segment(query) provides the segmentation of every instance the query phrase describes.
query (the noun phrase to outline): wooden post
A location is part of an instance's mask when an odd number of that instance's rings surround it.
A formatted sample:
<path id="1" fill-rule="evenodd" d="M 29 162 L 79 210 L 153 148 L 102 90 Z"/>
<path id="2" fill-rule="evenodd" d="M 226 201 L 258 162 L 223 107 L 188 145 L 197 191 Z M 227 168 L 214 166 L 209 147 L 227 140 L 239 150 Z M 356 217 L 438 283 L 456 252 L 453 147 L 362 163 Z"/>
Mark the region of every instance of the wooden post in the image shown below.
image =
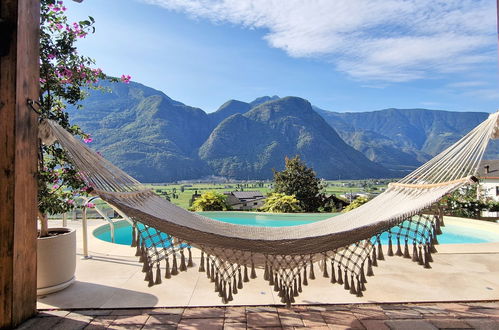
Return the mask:
<path id="1" fill-rule="evenodd" d="M 0 161 L 0 329 L 15 327 L 36 313 L 36 253 L 37 243 L 36 239 L 37 193 L 36 175 L 37 165 L 37 115 L 27 106 L 27 98 L 37 100 L 39 93 L 39 0 L 0 0 Z"/>

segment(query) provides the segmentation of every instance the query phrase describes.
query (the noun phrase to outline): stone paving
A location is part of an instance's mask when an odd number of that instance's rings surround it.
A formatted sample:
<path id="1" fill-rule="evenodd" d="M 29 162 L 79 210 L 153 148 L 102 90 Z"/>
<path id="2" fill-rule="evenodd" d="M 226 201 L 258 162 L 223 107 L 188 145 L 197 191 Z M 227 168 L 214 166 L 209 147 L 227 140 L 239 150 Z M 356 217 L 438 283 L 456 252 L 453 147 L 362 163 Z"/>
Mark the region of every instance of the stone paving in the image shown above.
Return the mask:
<path id="1" fill-rule="evenodd" d="M 499 330 L 499 301 L 450 303 L 386 304 L 355 304 L 294 306 L 289 309 L 277 306 L 160 308 L 142 309 L 95 309 L 73 310 L 41 310 L 38 315 L 22 324 L 18 329 L 164 329 L 293 329 L 371 329 L 375 330 L 392 329 L 410 330 L 459 329 Z"/>

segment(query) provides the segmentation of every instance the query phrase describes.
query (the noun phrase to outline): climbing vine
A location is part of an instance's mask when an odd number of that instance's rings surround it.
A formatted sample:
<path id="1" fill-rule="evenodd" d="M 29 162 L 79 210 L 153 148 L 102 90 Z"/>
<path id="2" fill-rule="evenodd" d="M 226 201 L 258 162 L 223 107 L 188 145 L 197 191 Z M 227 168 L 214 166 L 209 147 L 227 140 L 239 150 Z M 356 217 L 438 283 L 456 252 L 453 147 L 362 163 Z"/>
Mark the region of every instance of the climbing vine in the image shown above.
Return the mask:
<path id="1" fill-rule="evenodd" d="M 88 91 L 92 89 L 102 89 L 98 84 L 101 80 L 129 82 L 131 77 L 124 74 L 121 79 L 108 76 L 99 68 L 95 68 L 95 61 L 91 58 L 80 54 L 76 46 L 78 40 L 84 38 L 95 32 L 95 21 L 92 17 L 76 22 L 70 22 L 66 14 L 67 9 L 63 1 L 49 0 L 41 0 L 40 45 L 40 97 L 32 105 L 40 115 L 40 119 L 47 119 L 54 120 L 72 134 L 79 137 L 86 143 L 92 143 L 92 137 L 77 125 L 71 122 L 67 111 L 68 107 L 82 108 L 81 101 L 88 95 Z M 40 236 L 47 236 L 47 214 L 55 214 L 67 212 L 77 207 L 77 197 L 87 195 L 93 188 L 87 186 L 81 179 L 78 172 L 73 166 L 64 150 L 57 143 L 52 145 L 40 145 L 38 168 L 38 201 L 39 217 L 42 222 Z M 94 205 L 85 205 L 90 207 Z"/>

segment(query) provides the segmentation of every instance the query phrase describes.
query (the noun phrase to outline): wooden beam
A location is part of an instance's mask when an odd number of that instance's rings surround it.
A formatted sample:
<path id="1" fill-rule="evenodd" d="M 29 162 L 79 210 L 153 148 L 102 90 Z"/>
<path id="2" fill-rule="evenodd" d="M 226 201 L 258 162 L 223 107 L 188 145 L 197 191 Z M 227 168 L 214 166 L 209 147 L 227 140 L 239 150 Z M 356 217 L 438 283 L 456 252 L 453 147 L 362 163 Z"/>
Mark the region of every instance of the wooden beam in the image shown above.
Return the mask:
<path id="1" fill-rule="evenodd" d="M 1 0 L 0 5 L 0 16 L 2 23 L 0 62 L 0 231 L 0 328 L 13 328 L 36 313 L 36 226 L 37 204 L 36 198 L 37 190 L 36 180 L 37 152 L 37 115 L 27 106 L 27 98 L 38 100 L 39 88 L 39 0 Z"/>

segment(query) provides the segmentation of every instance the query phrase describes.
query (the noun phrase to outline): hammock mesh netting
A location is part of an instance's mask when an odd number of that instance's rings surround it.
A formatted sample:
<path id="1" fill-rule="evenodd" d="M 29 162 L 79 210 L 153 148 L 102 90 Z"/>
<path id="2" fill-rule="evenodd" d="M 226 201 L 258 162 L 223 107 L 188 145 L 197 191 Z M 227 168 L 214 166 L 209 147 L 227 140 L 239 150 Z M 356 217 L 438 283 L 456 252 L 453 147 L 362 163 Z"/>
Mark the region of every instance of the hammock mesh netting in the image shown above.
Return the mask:
<path id="1" fill-rule="evenodd" d="M 289 306 L 309 282 L 317 276 L 329 277 L 332 283 L 341 285 L 352 294 L 362 296 L 368 276 L 373 276 L 373 268 L 386 256 L 398 255 L 429 269 L 443 222 L 442 210 L 436 204 L 441 198 L 462 186 L 476 181 L 475 175 L 490 138 L 497 138 L 499 113 L 495 113 L 457 142 L 398 182 L 390 184 L 385 191 L 361 207 L 335 217 L 309 224 L 287 227 L 255 227 L 236 225 L 210 219 L 183 209 L 160 197 L 89 148 L 53 121 L 45 120 L 40 124 L 40 136 L 45 143 L 58 142 L 66 151 L 88 185 L 104 200 L 120 210 L 133 220 L 133 243 L 149 286 L 153 286 L 194 266 L 191 247 L 201 249 L 198 270 L 206 273 L 224 303 L 231 301 L 250 279 L 256 278 L 256 268 L 264 270 L 264 279 L 278 292 L 282 302 Z M 381 235 L 387 236 L 388 246 L 382 246 Z"/>

